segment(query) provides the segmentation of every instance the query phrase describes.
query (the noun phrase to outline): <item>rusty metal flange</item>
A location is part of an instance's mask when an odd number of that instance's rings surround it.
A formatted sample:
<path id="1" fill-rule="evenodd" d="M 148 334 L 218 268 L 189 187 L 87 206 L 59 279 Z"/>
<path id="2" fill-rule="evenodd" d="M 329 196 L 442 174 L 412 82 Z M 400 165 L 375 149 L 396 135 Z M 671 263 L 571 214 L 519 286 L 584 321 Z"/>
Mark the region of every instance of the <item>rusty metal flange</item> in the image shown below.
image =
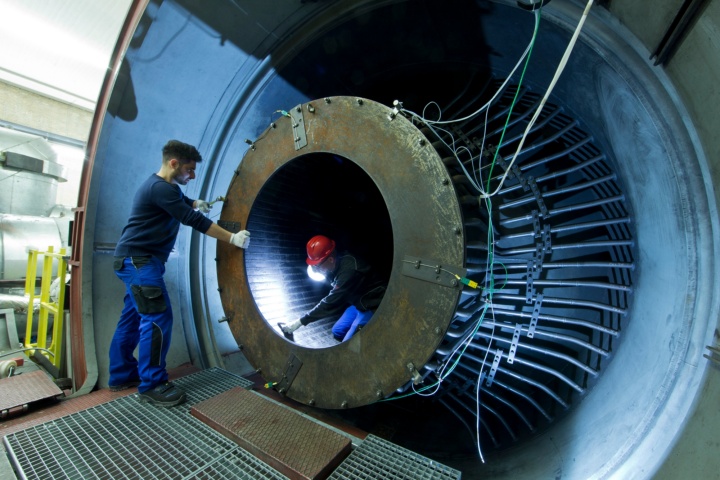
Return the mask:
<path id="1" fill-rule="evenodd" d="M 464 267 L 465 245 L 460 206 L 450 177 L 438 154 L 414 125 L 404 117 L 394 115 L 391 109 L 370 100 L 351 97 L 329 97 L 297 106 L 293 116 L 282 116 L 258 138 L 244 157 L 228 190 L 220 221 L 246 225 L 255 201 L 266 180 L 286 164 L 301 156 L 314 153 L 332 153 L 353 161 L 371 177 L 385 200 L 392 226 L 393 242 L 393 263 L 387 292 L 372 321 L 349 341 L 330 348 L 309 349 L 288 341 L 267 324 L 253 300 L 248 284 L 243 251 L 222 241 L 217 244 L 217 267 L 222 303 L 233 334 L 248 360 L 269 381 L 281 381 L 289 357 L 294 354 L 303 364 L 285 395 L 305 404 L 332 409 L 362 406 L 388 396 L 407 382 L 431 357 L 442 340 L 455 311 L 462 285 L 428 281 L 402 273 L 407 258 L 426 259 L 438 265 L 456 268 Z M 304 137 L 297 140 L 299 127 L 304 127 Z M 298 125 L 298 113 L 302 113 L 302 125 Z"/>

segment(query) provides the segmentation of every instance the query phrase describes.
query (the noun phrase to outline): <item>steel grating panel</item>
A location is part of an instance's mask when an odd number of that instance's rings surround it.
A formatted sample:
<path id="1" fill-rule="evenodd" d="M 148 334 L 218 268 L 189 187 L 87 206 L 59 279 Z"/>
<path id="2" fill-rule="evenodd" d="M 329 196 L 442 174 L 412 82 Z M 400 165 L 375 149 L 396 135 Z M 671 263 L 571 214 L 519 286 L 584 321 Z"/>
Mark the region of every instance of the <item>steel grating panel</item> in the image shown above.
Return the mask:
<path id="1" fill-rule="evenodd" d="M 234 388 L 196 405 L 190 412 L 196 417 L 236 442 L 241 446 L 281 472 L 292 478 L 315 479 L 325 478 L 350 453 L 351 443 L 349 438 L 338 433 L 256 393 L 238 388 Z"/>
<path id="2" fill-rule="evenodd" d="M 235 387 L 249 388 L 252 382 L 219 369 L 210 369 L 179 379 L 174 383 L 187 392 L 188 402 L 182 406 L 168 409 L 139 403 L 136 394 L 122 398 L 40 425 L 6 436 L 4 442 L 8 455 L 22 478 L 33 479 L 77 478 L 90 479 L 171 479 L 218 478 L 281 479 L 286 478 L 189 414 L 192 405 Z"/>
<path id="3" fill-rule="evenodd" d="M 11 410 L 33 402 L 64 395 L 62 391 L 43 370 L 35 370 L 37 371 L 0 379 L 0 418 L 4 418 L 9 415 Z"/>
<path id="4" fill-rule="evenodd" d="M 461 472 L 382 439 L 373 435 L 369 435 L 332 474 L 327 480 L 353 480 L 360 479 L 369 480 L 373 479 L 392 480 L 460 480 Z"/>

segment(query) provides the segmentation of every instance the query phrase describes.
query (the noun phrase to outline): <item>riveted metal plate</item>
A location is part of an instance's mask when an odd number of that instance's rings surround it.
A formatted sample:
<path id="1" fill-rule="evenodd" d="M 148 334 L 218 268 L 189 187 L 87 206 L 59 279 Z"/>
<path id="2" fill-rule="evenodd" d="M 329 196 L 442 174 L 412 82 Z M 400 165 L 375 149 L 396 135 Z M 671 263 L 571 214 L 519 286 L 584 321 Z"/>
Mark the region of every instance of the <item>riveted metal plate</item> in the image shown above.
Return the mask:
<path id="1" fill-rule="evenodd" d="M 195 405 L 191 411 L 192 415 L 235 442 L 240 446 L 288 477 L 295 479 L 314 479 L 325 478 L 350 454 L 351 446 L 350 439 L 254 392 L 239 388 L 235 388 Z"/>
<path id="2" fill-rule="evenodd" d="M 430 259 L 423 259 L 416 257 L 406 255 L 403 260 L 403 274 L 407 276 L 437 284 L 442 286 L 454 288 L 460 288 L 461 284 L 457 277 L 465 277 L 467 270 L 463 268 L 445 265 L 438 261 Z"/>

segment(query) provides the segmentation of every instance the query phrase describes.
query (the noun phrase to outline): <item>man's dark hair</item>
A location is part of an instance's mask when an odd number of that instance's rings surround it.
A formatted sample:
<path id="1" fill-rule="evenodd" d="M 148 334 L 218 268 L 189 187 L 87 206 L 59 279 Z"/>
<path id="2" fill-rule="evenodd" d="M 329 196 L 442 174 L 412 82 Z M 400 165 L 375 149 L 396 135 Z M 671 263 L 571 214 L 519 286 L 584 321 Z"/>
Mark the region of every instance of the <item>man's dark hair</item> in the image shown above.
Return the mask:
<path id="1" fill-rule="evenodd" d="M 177 140 L 171 140 L 167 142 L 162 151 L 163 155 L 163 163 L 167 163 L 171 159 L 175 158 L 180 161 L 181 164 L 186 164 L 193 161 L 198 162 L 202 161 L 201 155 L 195 147 L 193 146 Z"/>

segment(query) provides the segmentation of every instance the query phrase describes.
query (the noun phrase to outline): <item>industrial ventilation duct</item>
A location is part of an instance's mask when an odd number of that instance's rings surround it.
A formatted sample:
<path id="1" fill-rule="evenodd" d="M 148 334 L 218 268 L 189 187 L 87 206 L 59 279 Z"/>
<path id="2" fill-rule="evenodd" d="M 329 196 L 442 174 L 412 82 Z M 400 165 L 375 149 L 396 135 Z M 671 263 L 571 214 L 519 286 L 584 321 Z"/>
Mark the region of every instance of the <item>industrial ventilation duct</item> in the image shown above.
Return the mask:
<path id="1" fill-rule="evenodd" d="M 384 405 L 406 405 L 411 419 L 396 422 L 395 438 L 461 469 L 465 478 L 545 478 L 559 473 L 574 478 L 623 476 L 642 463 L 650 476 L 672 443 L 695 396 L 685 390 L 703 374 L 683 360 L 706 334 L 717 307 L 709 292 L 715 264 L 699 261 L 713 249 L 702 158 L 665 81 L 632 49 L 633 41 L 603 10 L 594 10 L 558 84 L 513 164 L 514 154 L 556 68 L 582 10 L 571 2 L 554 1 L 538 16 L 509 2 L 281 2 L 272 12 L 232 2 L 205 3 L 183 0 L 151 3 L 136 30 L 110 102 L 95 162 L 124 158 L 128 143 L 152 155 L 171 136 L 197 143 L 204 156 L 200 182 L 187 193 L 196 198 L 228 197 L 216 219 L 227 228 L 252 230 L 251 248 L 241 251 L 188 234 L 177 245 L 188 257 L 172 256 L 168 265 L 175 276 L 191 357 L 211 365 L 239 346 L 253 367 L 292 399 L 351 418 L 353 410 L 375 416 Z M 348 342 L 336 345 L 328 337 L 328 321 L 297 330 L 295 343 L 281 336 L 276 323 L 296 317 L 323 296 L 323 289 L 306 277 L 303 244 L 316 232 L 335 236 L 347 250 L 359 249 L 383 267 L 389 281 L 388 292 L 370 324 Z M 90 199 L 97 204 L 86 232 L 95 239 L 95 264 L 106 263 L 102 247 L 118 237 L 116 201 L 135 178 L 96 168 Z M 438 445 L 448 424 L 464 450 Z M 528 67 L 509 75 L 529 44 L 533 48 Z M 479 197 L 478 185 L 499 192 L 488 200 Z M 488 463 L 480 463 L 474 443 L 477 434 Z M 127 158 L 134 173 L 148 161 Z M 95 303 L 105 293 L 96 286 Z"/>

